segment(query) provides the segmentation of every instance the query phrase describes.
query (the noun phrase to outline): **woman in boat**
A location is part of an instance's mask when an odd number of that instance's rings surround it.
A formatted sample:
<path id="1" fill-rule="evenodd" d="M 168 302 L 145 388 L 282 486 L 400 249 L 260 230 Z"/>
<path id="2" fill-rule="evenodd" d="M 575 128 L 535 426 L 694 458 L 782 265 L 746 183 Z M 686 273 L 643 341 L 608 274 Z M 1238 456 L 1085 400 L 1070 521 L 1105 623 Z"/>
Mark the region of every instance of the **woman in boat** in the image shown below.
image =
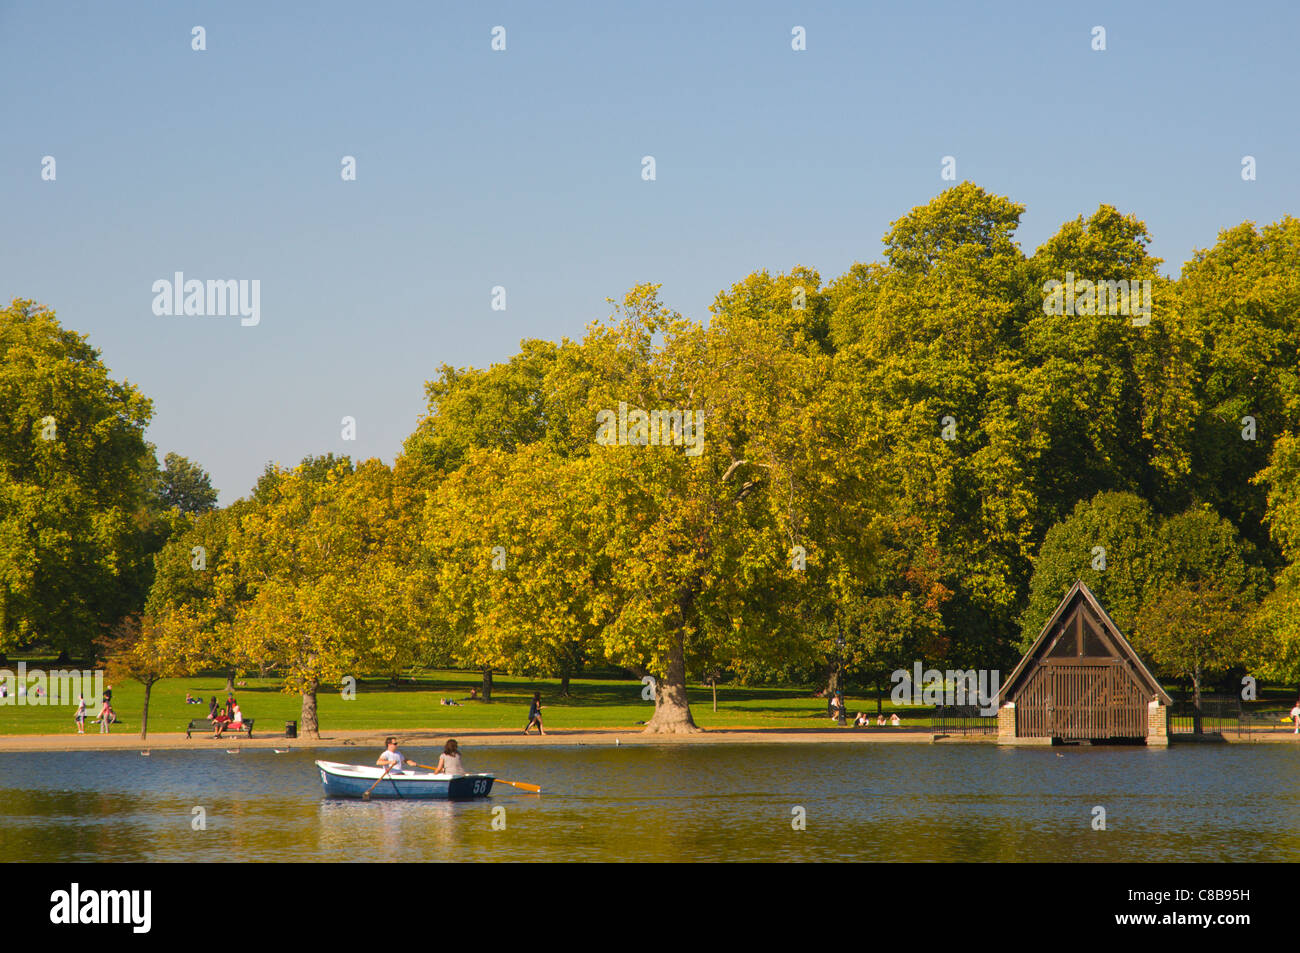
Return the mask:
<path id="1" fill-rule="evenodd" d="M 539 728 L 539 734 L 544 734 L 541 715 L 542 705 L 540 701 L 540 692 L 535 692 L 530 706 L 529 719 L 523 734 L 528 734 L 530 729 L 535 725 Z"/>
<path id="2" fill-rule="evenodd" d="M 449 739 L 444 746 L 444 751 L 440 757 L 436 769 L 436 773 L 442 773 L 454 775 L 462 775 L 466 774 L 459 752 L 458 745 L 455 739 Z"/>

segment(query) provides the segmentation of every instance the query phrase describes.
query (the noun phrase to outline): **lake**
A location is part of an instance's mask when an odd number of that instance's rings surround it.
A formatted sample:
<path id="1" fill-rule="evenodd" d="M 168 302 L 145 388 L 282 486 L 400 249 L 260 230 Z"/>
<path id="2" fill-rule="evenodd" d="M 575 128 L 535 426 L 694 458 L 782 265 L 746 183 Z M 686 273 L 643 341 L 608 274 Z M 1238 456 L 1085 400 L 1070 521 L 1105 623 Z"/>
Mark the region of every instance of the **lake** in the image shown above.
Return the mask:
<path id="1" fill-rule="evenodd" d="M 370 763 L 379 752 L 356 748 L 211 752 L 0 753 L 0 855 L 6 861 L 559 861 L 1300 861 L 1300 749 L 1290 745 L 1191 745 L 1168 748 L 1001 748 L 991 745 L 771 745 L 539 746 L 465 748 L 466 769 L 541 784 L 546 792 L 535 797 L 498 784 L 491 798 L 469 803 L 325 800 L 314 759 Z M 436 749 L 408 748 L 408 758 L 436 763 Z M 1105 809 L 1106 831 L 1091 828 L 1097 805 Z M 206 830 L 193 830 L 196 806 L 205 813 Z M 493 821 L 503 806 L 505 829 L 493 829 Z M 795 829 L 800 807 L 806 829 Z"/>

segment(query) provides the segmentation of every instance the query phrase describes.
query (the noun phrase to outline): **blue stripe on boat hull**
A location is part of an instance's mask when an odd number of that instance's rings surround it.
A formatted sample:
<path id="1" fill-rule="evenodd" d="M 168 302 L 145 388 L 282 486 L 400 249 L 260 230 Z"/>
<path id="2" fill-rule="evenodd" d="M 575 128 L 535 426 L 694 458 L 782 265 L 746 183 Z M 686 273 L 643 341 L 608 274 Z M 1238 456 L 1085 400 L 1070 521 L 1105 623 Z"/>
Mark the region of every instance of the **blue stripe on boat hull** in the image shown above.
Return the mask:
<path id="1" fill-rule="evenodd" d="M 379 782 L 370 793 L 371 799 L 435 799 L 468 800 L 486 796 L 490 793 L 494 779 L 487 776 L 469 775 L 447 779 L 435 779 L 414 775 L 396 776 L 390 775 Z M 347 777 L 320 768 L 319 772 L 327 797 L 361 798 L 375 783 L 375 779 Z"/>

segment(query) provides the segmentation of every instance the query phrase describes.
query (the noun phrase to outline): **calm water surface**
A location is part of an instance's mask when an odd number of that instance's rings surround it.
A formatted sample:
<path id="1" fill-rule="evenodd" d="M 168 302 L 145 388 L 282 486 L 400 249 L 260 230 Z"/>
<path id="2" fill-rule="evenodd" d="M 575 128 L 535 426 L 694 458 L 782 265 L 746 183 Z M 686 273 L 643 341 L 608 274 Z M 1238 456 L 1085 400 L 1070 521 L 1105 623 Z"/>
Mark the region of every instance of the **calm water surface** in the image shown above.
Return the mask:
<path id="1" fill-rule="evenodd" d="M 461 803 L 328 800 L 323 796 L 314 758 L 367 763 L 379 753 L 359 749 L 217 752 L 0 753 L 0 859 L 41 861 L 704 861 L 731 860 L 819 861 L 1300 861 L 1300 748 L 1287 745 L 1202 745 L 1161 750 L 1088 748 L 1030 750 L 981 745 L 710 745 L 705 746 L 466 748 L 466 768 L 541 784 L 547 793 L 533 797 L 500 785 L 487 801 Z M 407 757 L 436 764 L 437 750 L 410 748 Z M 1107 831 L 1091 830 L 1095 805 L 1106 809 Z M 206 810 L 207 830 L 191 829 L 196 805 Z M 506 830 L 491 829 L 495 807 L 505 807 Z M 792 829 L 794 807 L 806 810 L 806 830 Z"/>

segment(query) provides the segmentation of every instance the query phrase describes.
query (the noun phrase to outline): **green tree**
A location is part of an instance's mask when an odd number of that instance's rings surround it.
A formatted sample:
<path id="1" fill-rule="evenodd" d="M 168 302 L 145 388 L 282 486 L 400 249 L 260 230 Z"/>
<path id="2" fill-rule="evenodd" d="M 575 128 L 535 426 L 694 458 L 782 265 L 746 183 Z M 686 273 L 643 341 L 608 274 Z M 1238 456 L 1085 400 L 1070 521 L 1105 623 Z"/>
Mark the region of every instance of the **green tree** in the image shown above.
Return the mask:
<path id="1" fill-rule="evenodd" d="M 159 476 L 158 498 L 163 508 L 175 508 L 186 514 L 198 514 L 208 512 L 216 508 L 218 496 L 217 491 L 211 486 L 210 477 L 200 466 L 175 453 L 168 453 L 165 458 L 164 467 Z"/>
<path id="2" fill-rule="evenodd" d="M 147 494 L 156 464 L 144 436 L 152 405 L 133 385 L 112 380 L 98 352 L 80 335 L 60 327 L 53 312 L 29 301 L 17 300 L 0 312 L 0 442 L 0 651 L 40 640 L 67 652 L 83 654 L 118 621 L 141 608 L 150 584 L 150 547 L 158 544 L 157 525 L 149 511 Z"/>
<path id="3" fill-rule="evenodd" d="M 1078 504 L 1070 516 L 1047 532 L 1035 563 L 1028 604 L 1022 619 L 1020 651 L 1027 650 L 1063 597 L 1076 581 L 1083 580 L 1091 589 L 1123 632 L 1131 633 L 1147 593 L 1155 546 L 1154 516 L 1150 506 L 1134 493 L 1104 492 Z"/>
<path id="4" fill-rule="evenodd" d="M 1142 610 L 1137 631 L 1137 647 L 1170 674 L 1191 680 L 1196 713 L 1194 731 L 1200 732 L 1201 688 L 1206 677 L 1222 673 L 1241 663 L 1249 649 L 1249 636 L 1244 625 L 1247 609 L 1240 592 L 1217 580 L 1201 579 L 1194 582 L 1178 581 L 1156 592 Z"/>

